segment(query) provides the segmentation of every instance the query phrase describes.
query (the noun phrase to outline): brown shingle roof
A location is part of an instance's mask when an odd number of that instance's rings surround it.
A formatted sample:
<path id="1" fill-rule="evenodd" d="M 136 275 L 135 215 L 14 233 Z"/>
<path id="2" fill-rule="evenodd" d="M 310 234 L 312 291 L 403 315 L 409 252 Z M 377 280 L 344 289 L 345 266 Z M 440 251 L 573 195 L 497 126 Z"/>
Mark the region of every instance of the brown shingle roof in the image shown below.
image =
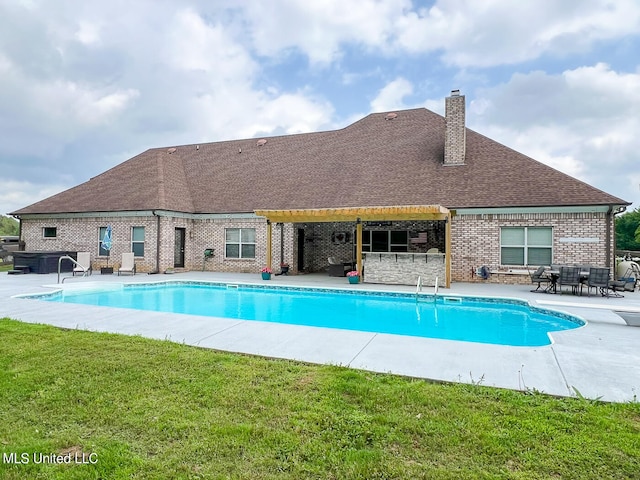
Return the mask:
<path id="1" fill-rule="evenodd" d="M 423 205 L 439 204 L 449 208 L 531 206 L 627 205 L 629 203 L 534 160 L 473 131 L 468 130 L 465 166 L 443 166 L 445 118 L 426 109 L 400 110 L 396 118 L 386 121 L 384 113 L 370 115 L 341 130 L 267 138 L 266 144 L 258 146 L 256 138 L 177 147 L 172 154 L 165 148 L 151 149 L 78 186 L 17 211 L 15 214 L 145 210 L 160 209 L 194 213 L 221 213 L 252 212 L 257 209 L 318 208 L 360 206 Z"/>

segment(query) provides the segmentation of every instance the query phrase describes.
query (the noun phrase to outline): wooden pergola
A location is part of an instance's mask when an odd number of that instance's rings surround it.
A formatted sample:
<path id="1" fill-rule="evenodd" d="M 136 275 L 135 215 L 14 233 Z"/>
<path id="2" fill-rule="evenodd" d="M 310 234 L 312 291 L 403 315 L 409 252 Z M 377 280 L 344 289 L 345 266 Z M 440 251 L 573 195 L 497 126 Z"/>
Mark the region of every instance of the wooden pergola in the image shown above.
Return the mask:
<path id="1" fill-rule="evenodd" d="M 437 220 L 446 222 L 445 249 L 446 287 L 450 288 L 451 266 L 451 225 L 452 211 L 439 205 L 418 205 L 416 206 L 383 206 L 306 209 L 270 210 L 256 210 L 254 214 L 267 218 L 267 235 L 266 262 L 268 267 L 272 268 L 272 223 L 313 223 L 336 222 L 356 222 L 356 248 L 357 270 L 362 272 L 362 222 L 369 221 L 416 220 Z"/>

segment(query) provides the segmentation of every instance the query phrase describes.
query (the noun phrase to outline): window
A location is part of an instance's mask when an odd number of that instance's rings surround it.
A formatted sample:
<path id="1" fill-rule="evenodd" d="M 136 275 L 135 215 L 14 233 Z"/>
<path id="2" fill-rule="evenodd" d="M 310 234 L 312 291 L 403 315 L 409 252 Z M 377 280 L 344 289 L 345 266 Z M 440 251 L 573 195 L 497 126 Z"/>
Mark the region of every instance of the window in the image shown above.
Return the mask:
<path id="1" fill-rule="evenodd" d="M 225 258 L 255 258 L 255 228 L 230 228 L 225 230 Z"/>
<path id="2" fill-rule="evenodd" d="M 363 252 L 407 252 L 408 238 L 408 231 L 396 231 L 364 230 L 362 234 Z"/>
<path id="3" fill-rule="evenodd" d="M 552 240 L 553 236 L 551 227 L 503 227 L 501 230 L 501 264 L 506 265 L 550 265 L 552 262 Z"/>
<path id="4" fill-rule="evenodd" d="M 107 250 L 103 248 L 103 241 L 106 231 L 107 227 L 100 227 L 99 230 L 99 239 L 98 237 L 99 245 L 99 251 L 98 255 L 101 256 L 108 256 L 110 252 L 110 251 Z"/>
<path id="5" fill-rule="evenodd" d="M 43 227 L 43 237 L 46 238 L 57 238 L 57 227 Z"/>
<path id="6" fill-rule="evenodd" d="M 145 237 L 145 227 L 132 227 L 132 239 L 131 250 L 134 254 L 135 257 L 144 257 Z"/>

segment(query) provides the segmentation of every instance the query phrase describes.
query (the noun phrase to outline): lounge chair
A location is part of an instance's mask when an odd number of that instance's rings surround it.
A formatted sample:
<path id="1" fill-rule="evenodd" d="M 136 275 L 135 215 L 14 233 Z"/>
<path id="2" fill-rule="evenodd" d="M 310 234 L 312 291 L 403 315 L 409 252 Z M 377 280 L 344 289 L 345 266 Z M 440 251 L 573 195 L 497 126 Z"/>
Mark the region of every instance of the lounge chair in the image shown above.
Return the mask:
<path id="1" fill-rule="evenodd" d="M 328 269 L 328 275 L 336 277 L 345 277 L 347 272 L 353 268 L 350 263 L 339 262 L 333 257 L 328 257 L 329 268 Z"/>
<path id="2" fill-rule="evenodd" d="M 128 273 L 134 275 L 136 274 L 136 269 L 134 257 L 134 253 L 132 252 L 122 253 L 122 260 L 120 268 L 118 270 L 118 276 L 122 273 Z"/>
<path id="3" fill-rule="evenodd" d="M 91 260 L 90 252 L 77 252 L 77 261 L 76 259 L 78 265 L 74 264 L 74 267 L 72 271 L 72 276 L 75 276 L 76 273 L 82 274 L 84 275 L 87 271 L 90 275 L 92 273 Z"/>
<path id="4" fill-rule="evenodd" d="M 551 282 L 551 278 L 545 274 L 545 266 L 540 266 L 536 271 L 530 274 L 532 284 L 537 284 L 537 288 L 531 291 L 536 292 L 542 288 L 542 284 L 545 284 L 547 286 L 541 291 L 547 291 Z"/>

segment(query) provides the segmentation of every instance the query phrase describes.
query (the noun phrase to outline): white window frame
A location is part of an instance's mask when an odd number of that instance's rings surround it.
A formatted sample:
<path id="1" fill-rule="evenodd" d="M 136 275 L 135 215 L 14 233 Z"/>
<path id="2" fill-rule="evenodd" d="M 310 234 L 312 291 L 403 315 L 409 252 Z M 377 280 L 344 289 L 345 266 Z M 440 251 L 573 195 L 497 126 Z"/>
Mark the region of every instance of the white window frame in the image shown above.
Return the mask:
<path id="1" fill-rule="evenodd" d="M 505 265 L 522 266 L 535 265 L 529 263 L 529 249 L 534 248 L 547 248 L 550 252 L 550 259 L 549 264 L 551 264 L 554 256 L 553 247 L 553 227 L 549 226 L 502 226 L 500 229 L 500 264 Z M 528 233 L 529 229 L 545 229 L 550 231 L 550 245 L 534 244 L 528 244 Z M 522 248 L 524 253 L 523 256 L 523 264 L 505 263 L 503 260 L 502 248 Z M 504 230 L 515 230 L 519 229 L 523 231 L 523 244 L 504 244 L 502 239 Z"/>
<path id="2" fill-rule="evenodd" d="M 43 239 L 56 239 L 57 237 L 57 227 L 55 226 L 52 227 L 50 226 L 46 227 L 42 227 L 42 235 Z M 46 235 L 46 231 L 48 230 L 53 230 L 54 234 L 53 236 Z"/>
<path id="3" fill-rule="evenodd" d="M 145 245 L 146 231 L 144 226 L 131 226 L 131 251 L 134 252 L 134 256 L 138 258 L 143 258 L 145 253 Z M 136 229 L 142 229 L 143 235 L 143 240 L 135 240 L 134 233 Z M 142 244 L 142 255 L 138 255 L 134 248 L 134 244 Z"/>
<path id="4" fill-rule="evenodd" d="M 102 245 L 105 232 L 107 228 L 107 226 L 103 226 L 105 227 L 98 227 L 98 256 L 101 257 L 107 257 L 110 255 L 110 251 L 107 251 L 102 248 Z M 101 253 L 104 251 L 108 252 L 107 254 Z M 112 234 L 113 236 L 113 231 Z"/>
<path id="5" fill-rule="evenodd" d="M 230 259 L 245 260 L 250 259 L 252 260 L 256 258 L 256 229 L 252 227 L 236 227 L 232 228 L 225 228 L 225 247 L 224 251 L 225 259 Z M 253 231 L 253 235 L 254 241 L 252 242 L 242 240 L 243 236 L 243 230 L 249 230 Z M 238 256 L 228 256 L 227 247 L 230 245 L 238 245 Z M 243 256 L 243 245 L 253 245 L 253 250 L 254 252 L 253 256 Z M 238 230 L 238 242 L 228 240 L 228 232 L 233 231 Z"/>

